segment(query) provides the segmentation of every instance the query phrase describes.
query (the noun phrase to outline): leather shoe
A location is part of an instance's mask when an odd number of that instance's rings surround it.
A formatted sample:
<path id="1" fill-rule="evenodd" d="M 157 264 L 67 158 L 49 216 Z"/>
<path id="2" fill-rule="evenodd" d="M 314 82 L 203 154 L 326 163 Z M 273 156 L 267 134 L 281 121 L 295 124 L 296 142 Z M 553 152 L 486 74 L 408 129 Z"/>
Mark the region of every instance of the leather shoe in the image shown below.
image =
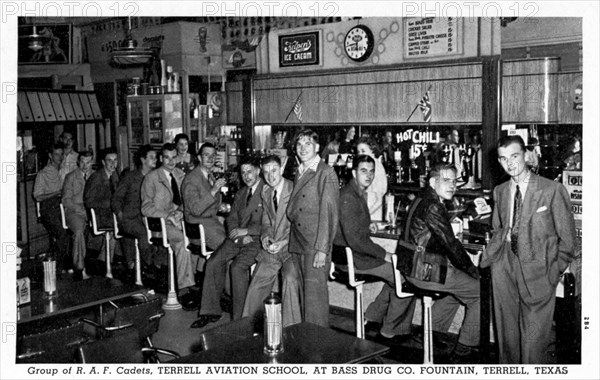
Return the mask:
<path id="1" fill-rule="evenodd" d="M 192 323 L 191 328 L 201 328 L 205 326 L 210 323 L 213 323 L 217 321 L 221 318 L 221 315 L 200 315 L 198 319 L 194 322 Z"/>
<path id="2" fill-rule="evenodd" d="M 481 359 L 479 349 L 480 348 L 472 346 L 468 346 L 458 343 L 452 352 L 449 358 L 450 364 L 479 364 Z"/>
<path id="3" fill-rule="evenodd" d="M 183 310 L 188 311 L 193 311 L 198 309 L 199 304 L 197 299 L 192 292 L 189 292 L 179 297 L 179 301 L 182 306 Z"/>

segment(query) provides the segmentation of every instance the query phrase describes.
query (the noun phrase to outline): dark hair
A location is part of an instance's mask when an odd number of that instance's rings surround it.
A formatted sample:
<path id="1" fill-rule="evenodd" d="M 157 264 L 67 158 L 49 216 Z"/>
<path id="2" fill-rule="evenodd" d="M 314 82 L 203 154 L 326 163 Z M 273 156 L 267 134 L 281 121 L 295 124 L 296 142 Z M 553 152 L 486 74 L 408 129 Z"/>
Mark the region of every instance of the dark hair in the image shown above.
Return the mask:
<path id="1" fill-rule="evenodd" d="M 432 178 L 439 178 L 441 174 L 442 171 L 449 170 L 453 171 L 456 175 L 457 171 L 457 170 L 454 164 L 442 162 L 433 165 L 429 174 L 428 179 L 428 180 Z"/>
<path id="2" fill-rule="evenodd" d="M 360 155 L 355 156 L 353 160 L 353 170 L 358 170 L 359 164 L 362 163 L 370 163 L 374 165 L 375 165 L 375 161 L 371 156 L 367 155 L 360 154 Z"/>
<path id="3" fill-rule="evenodd" d="M 55 150 L 62 149 L 64 152 L 64 144 L 60 142 L 58 142 L 49 146 L 47 150 L 47 153 L 51 155 Z"/>
<path id="4" fill-rule="evenodd" d="M 369 146 L 373 153 L 374 157 L 379 157 L 381 153 L 379 147 L 379 146 L 373 138 L 369 136 L 362 136 L 357 140 L 356 145 L 357 148 L 360 143 L 365 144 Z"/>
<path id="5" fill-rule="evenodd" d="M 263 166 L 270 163 L 275 163 L 281 166 L 281 160 L 279 156 L 275 155 L 270 155 L 265 157 L 264 157 L 261 162 L 262 167 Z"/>
<path id="6" fill-rule="evenodd" d="M 175 145 L 177 145 L 179 141 L 179 140 L 184 139 L 188 141 L 189 144 L 189 138 L 186 134 L 182 133 L 176 135 L 173 141 Z"/>
<path id="7" fill-rule="evenodd" d="M 255 167 L 256 168 L 260 168 L 260 163 L 259 158 L 256 157 L 251 155 L 245 155 L 240 161 L 239 166 L 240 172 L 243 165 L 251 165 Z"/>
<path id="8" fill-rule="evenodd" d="M 497 145 L 497 149 L 502 147 L 503 148 L 507 147 L 511 144 L 516 143 L 520 146 L 523 152 L 525 152 L 526 151 L 525 144 L 521 136 L 517 135 L 505 135 L 507 136 L 503 136 L 498 140 Z"/>
<path id="9" fill-rule="evenodd" d="M 78 156 L 77 161 L 81 160 L 82 158 L 89 157 L 93 157 L 93 153 L 90 151 L 86 150 L 78 152 Z"/>
<path id="10" fill-rule="evenodd" d="M 67 133 L 71 135 L 71 138 L 73 138 L 73 133 L 69 131 L 64 131 L 59 135 L 59 139 L 63 140 L 61 139 L 63 139 L 65 134 Z"/>
<path id="11" fill-rule="evenodd" d="M 164 153 L 164 151 L 176 151 L 176 145 L 172 143 L 166 143 L 162 145 L 161 149 L 161 153 L 165 154 Z"/>
<path id="12" fill-rule="evenodd" d="M 100 158 L 101 160 L 105 160 L 106 156 L 109 154 L 118 154 L 116 148 L 112 147 L 107 147 L 109 148 L 102 149 L 100 152 Z"/>
<path id="13" fill-rule="evenodd" d="M 316 132 L 311 129 L 307 128 L 304 128 L 298 132 L 294 138 L 294 145 L 293 143 L 294 150 L 299 140 L 303 137 L 308 137 L 312 139 L 314 143 L 318 144 L 319 142 L 319 136 Z"/>
<path id="14" fill-rule="evenodd" d="M 201 156 L 205 148 L 212 148 L 216 150 L 216 148 L 212 143 L 208 142 L 207 142 L 203 144 L 202 144 L 198 152 L 198 155 Z"/>
<path id="15" fill-rule="evenodd" d="M 154 151 L 154 148 L 149 144 L 145 144 L 147 145 L 142 145 L 137 151 L 134 156 L 134 162 L 137 167 L 141 167 L 142 165 L 141 159 L 145 159 L 150 151 Z"/>

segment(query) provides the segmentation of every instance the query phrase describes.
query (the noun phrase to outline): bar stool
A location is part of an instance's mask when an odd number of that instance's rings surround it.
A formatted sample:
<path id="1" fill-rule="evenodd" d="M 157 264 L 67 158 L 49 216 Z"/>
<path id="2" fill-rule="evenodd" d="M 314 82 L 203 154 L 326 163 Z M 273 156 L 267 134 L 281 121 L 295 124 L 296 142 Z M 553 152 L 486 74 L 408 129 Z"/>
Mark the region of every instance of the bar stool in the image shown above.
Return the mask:
<path id="1" fill-rule="evenodd" d="M 61 218 L 62 226 L 64 230 L 68 230 L 68 227 L 66 223 L 66 219 L 64 206 L 61 202 L 59 205 L 61 214 Z"/>
<path id="2" fill-rule="evenodd" d="M 211 256 L 214 251 L 208 251 L 206 247 L 206 241 L 204 228 L 202 224 L 197 224 L 185 222 L 185 220 L 181 221 L 183 231 L 185 248 L 193 254 L 201 255 L 207 259 Z M 198 240 L 200 244 L 191 243 L 191 239 Z"/>
<path id="3" fill-rule="evenodd" d="M 163 305 L 163 309 L 168 310 L 175 310 L 183 308 L 178 301 L 175 285 L 175 276 L 174 253 L 168 241 L 165 219 L 161 218 L 144 217 L 144 222 L 147 232 L 148 242 L 156 246 L 162 246 L 168 250 L 169 260 L 168 267 L 169 265 L 169 288 L 167 298 Z M 153 233 L 161 236 L 153 236 Z"/>
<path id="4" fill-rule="evenodd" d="M 111 267 L 111 261 L 112 259 L 110 249 L 110 234 L 114 231 L 113 228 L 107 227 L 99 228 L 98 225 L 96 215 L 94 208 L 90 208 L 91 221 L 92 229 L 94 235 L 104 235 L 105 237 L 106 256 L 105 260 L 106 266 L 106 277 L 113 278 Z"/>
<path id="5" fill-rule="evenodd" d="M 135 254 L 136 252 L 135 259 L 136 279 L 135 284 L 138 285 L 143 286 L 141 275 L 141 267 L 140 254 L 138 244 L 138 238 L 133 238 L 135 246 Z M 118 223 L 116 214 L 113 213 L 114 231 L 114 235 L 115 239 L 119 239 L 123 237 L 119 232 Z"/>
<path id="6" fill-rule="evenodd" d="M 418 288 L 407 281 L 403 290 L 400 271 L 397 267 L 398 259 L 397 254 L 392 254 L 392 264 L 394 269 L 394 273 L 396 288 L 396 295 L 399 297 L 405 297 L 410 294 L 422 298 L 423 306 L 423 327 L 424 335 L 423 349 L 424 351 L 423 364 L 433 364 L 433 340 L 432 317 L 431 311 L 434 298 L 439 298 L 443 293 Z M 406 293 L 407 287 L 411 290 L 411 293 Z"/>
<path id="7" fill-rule="evenodd" d="M 380 278 L 368 275 L 356 274 L 353 257 L 353 253 L 350 247 L 345 247 L 345 254 L 347 266 L 347 271 L 343 270 L 343 265 L 339 264 L 336 266 L 332 261 L 330 275 L 331 279 L 340 280 L 353 288 L 355 297 L 355 318 L 356 336 L 359 338 L 364 339 L 365 335 L 365 321 L 364 314 L 363 285 L 367 282 L 377 282 L 382 281 Z"/>

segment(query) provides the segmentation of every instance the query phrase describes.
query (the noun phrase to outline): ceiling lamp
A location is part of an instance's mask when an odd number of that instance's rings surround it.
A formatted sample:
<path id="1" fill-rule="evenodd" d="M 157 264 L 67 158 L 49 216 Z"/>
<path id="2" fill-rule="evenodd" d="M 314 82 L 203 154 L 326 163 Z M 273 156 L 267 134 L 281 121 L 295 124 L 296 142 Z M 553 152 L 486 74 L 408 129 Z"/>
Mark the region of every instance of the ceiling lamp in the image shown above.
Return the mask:
<path id="1" fill-rule="evenodd" d="M 128 16 L 128 28 L 126 34 L 126 46 L 118 48 L 111 54 L 111 61 L 114 65 L 121 66 L 128 66 L 141 65 L 145 64 L 153 58 L 154 54 L 153 49 L 141 48 L 136 48 L 131 32 L 131 18 Z"/>
<path id="2" fill-rule="evenodd" d="M 27 37 L 30 39 L 30 40 L 28 44 L 28 48 L 36 52 L 42 49 L 41 36 L 37 34 L 36 26 L 33 26 L 33 33 Z"/>

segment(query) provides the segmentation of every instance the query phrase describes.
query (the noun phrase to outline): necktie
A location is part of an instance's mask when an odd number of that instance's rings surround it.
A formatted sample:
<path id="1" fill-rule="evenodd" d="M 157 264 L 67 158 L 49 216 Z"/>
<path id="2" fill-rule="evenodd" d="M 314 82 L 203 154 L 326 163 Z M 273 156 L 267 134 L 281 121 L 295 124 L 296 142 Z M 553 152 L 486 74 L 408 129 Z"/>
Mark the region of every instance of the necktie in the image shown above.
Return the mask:
<path id="1" fill-rule="evenodd" d="M 273 200 L 274 208 L 275 212 L 277 212 L 278 208 L 277 193 L 277 190 L 274 190 Z"/>
<path id="2" fill-rule="evenodd" d="M 170 173 L 171 181 L 171 186 L 173 194 L 173 203 L 178 206 L 182 205 L 181 204 L 181 200 L 179 191 L 177 183 L 172 173 Z"/>
<path id="3" fill-rule="evenodd" d="M 247 207 L 252 197 L 252 188 L 249 188 L 248 194 L 246 200 L 246 205 Z"/>
<path id="4" fill-rule="evenodd" d="M 214 175 L 211 172 L 208 176 L 209 183 L 211 187 L 214 186 L 215 181 L 216 183 Z"/>
<path id="5" fill-rule="evenodd" d="M 84 181 L 87 181 L 88 177 L 88 174 L 86 173 L 84 173 Z"/>
<path id="6" fill-rule="evenodd" d="M 513 215 L 511 235 L 511 248 L 514 254 L 518 254 L 517 248 L 519 227 L 519 221 L 521 216 L 522 206 L 522 197 L 519 186 L 517 185 L 514 199 L 513 210 Z"/>

